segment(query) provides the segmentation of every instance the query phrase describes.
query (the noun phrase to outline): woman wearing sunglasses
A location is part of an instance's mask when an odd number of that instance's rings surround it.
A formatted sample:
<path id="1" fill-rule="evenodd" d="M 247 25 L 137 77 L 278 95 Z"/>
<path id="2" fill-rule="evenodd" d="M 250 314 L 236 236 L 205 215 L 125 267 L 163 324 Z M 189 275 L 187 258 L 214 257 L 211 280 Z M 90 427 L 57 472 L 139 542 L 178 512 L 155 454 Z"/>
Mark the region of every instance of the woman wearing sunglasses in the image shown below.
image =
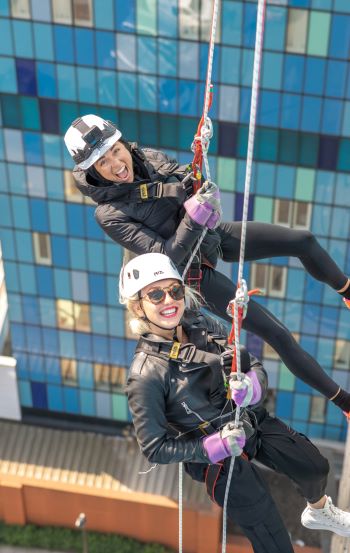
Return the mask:
<path id="1" fill-rule="evenodd" d="M 162 464 L 184 462 L 186 471 L 195 479 L 206 484 L 208 494 L 213 501 L 223 506 L 230 457 L 235 456 L 235 461 L 228 501 L 228 517 L 238 523 L 251 542 L 255 553 L 289 553 L 293 551 L 290 539 L 266 485 L 257 468 L 249 460 L 254 458 L 265 465 L 290 477 L 308 503 L 301 517 L 302 524 L 308 528 L 329 530 L 350 538 L 350 514 L 333 506 L 331 498 L 324 494 L 327 482 L 328 462 L 308 439 L 268 414 L 262 404 L 267 390 L 267 375 L 259 361 L 242 348 L 242 378 L 230 378 L 232 351 L 225 346 L 226 334 L 224 327 L 217 321 L 198 312 L 193 291 L 186 287 L 172 261 L 164 254 L 150 253 L 136 257 L 124 266 L 120 276 L 120 301 L 128 308 L 131 329 L 139 338 L 127 383 L 126 390 L 138 442 L 142 452 L 150 462 Z M 235 429 L 233 422 L 236 404 L 242 407 L 240 427 Z M 227 400 L 227 383 L 231 390 L 232 400 Z"/>
<path id="2" fill-rule="evenodd" d="M 76 164 L 73 174 L 80 191 L 98 204 L 95 214 L 97 221 L 108 235 L 120 245 L 136 254 L 159 252 L 169 255 L 181 272 L 205 226 L 209 229 L 200 249 L 201 267 L 195 267 L 195 271 L 202 271 L 201 292 L 208 306 L 215 314 L 229 320 L 226 310 L 228 303 L 235 295 L 235 287 L 231 280 L 215 269 L 218 259 L 230 262 L 238 261 L 241 230 L 241 222 L 220 222 L 220 203 L 219 192 L 215 184 L 211 183 L 192 196 L 191 176 L 175 160 L 156 150 L 137 148 L 135 144 L 126 142 L 115 125 L 95 115 L 86 115 L 75 120 L 65 135 L 66 145 Z M 294 256 L 299 258 L 308 272 L 314 277 L 330 286 L 350 302 L 350 282 L 310 232 L 298 230 L 257 222 L 248 222 L 246 244 L 246 260 L 253 260 L 279 256 Z M 247 315 L 243 323 L 245 329 L 259 336 L 273 347 L 291 372 L 332 401 L 345 412 L 350 411 L 350 394 L 340 388 L 308 353 L 303 350 L 286 327 L 264 307 L 250 299 Z"/>

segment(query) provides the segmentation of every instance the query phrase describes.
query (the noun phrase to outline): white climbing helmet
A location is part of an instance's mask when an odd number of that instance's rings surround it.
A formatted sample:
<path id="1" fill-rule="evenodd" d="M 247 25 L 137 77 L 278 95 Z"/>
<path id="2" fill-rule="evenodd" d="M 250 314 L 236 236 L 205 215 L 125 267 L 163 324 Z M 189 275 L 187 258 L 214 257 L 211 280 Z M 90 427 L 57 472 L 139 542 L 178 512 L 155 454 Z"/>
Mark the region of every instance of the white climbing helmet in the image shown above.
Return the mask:
<path id="1" fill-rule="evenodd" d="M 85 170 L 92 166 L 111 146 L 121 138 L 122 134 L 113 123 L 93 114 L 89 114 L 78 118 L 72 122 L 64 137 L 65 143 L 70 154 L 78 167 Z"/>
<path id="2" fill-rule="evenodd" d="M 148 253 L 136 257 L 131 260 L 121 269 L 119 281 L 119 299 L 120 303 L 124 303 L 129 299 L 142 290 L 146 286 L 152 283 L 165 279 L 176 279 L 183 283 L 183 279 L 173 262 L 168 256 L 160 253 Z"/>

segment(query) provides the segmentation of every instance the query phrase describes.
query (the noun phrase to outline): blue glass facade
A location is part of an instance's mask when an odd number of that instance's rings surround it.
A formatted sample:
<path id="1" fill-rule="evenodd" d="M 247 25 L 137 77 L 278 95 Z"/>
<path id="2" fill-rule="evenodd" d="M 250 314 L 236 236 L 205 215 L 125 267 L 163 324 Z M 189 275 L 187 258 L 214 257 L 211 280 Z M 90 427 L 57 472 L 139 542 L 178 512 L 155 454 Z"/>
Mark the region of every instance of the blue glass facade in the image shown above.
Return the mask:
<path id="1" fill-rule="evenodd" d="M 75 191 L 70 178 L 72 163 L 61 138 L 75 116 L 94 112 L 118 123 L 127 139 L 174 153 L 182 163 L 191 160 L 190 146 L 202 109 L 211 9 L 210 2 L 174 0 L 96 0 L 92 1 L 26 0 L 14 2 L 3 0 L 0 5 L 0 100 L 2 127 L 0 134 L 0 234 L 4 257 L 14 355 L 18 360 L 18 375 L 22 406 L 48 412 L 127 421 L 129 417 L 122 387 L 134 345 L 126 330 L 123 311 L 117 302 L 117 277 L 121 261 L 121 249 L 105 236 L 93 218 L 94 209 Z M 346 0 L 289 0 L 288 5 L 268 5 L 261 80 L 261 90 L 250 213 L 252 219 L 311 229 L 343 269 L 350 273 L 350 199 L 350 8 Z M 241 218 L 256 19 L 256 1 L 223 0 L 214 63 L 214 104 L 211 112 L 215 132 L 210 149 L 211 172 L 223 191 L 225 219 Z M 269 307 L 293 332 L 304 346 L 342 386 L 349 388 L 349 315 L 333 292 L 309 277 L 296 260 L 273 259 L 246 266 L 248 283 L 262 270 L 268 295 L 258 301 Z M 247 337 L 249 345 L 264 357 L 276 395 L 273 405 L 277 415 L 312 436 L 344 440 L 346 427 L 337 410 L 292 376 L 272 352 L 256 338 Z M 273 275 L 287 265 L 280 290 L 272 288 Z M 225 272 L 233 277 L 233 268 L 225 266 Z"/>

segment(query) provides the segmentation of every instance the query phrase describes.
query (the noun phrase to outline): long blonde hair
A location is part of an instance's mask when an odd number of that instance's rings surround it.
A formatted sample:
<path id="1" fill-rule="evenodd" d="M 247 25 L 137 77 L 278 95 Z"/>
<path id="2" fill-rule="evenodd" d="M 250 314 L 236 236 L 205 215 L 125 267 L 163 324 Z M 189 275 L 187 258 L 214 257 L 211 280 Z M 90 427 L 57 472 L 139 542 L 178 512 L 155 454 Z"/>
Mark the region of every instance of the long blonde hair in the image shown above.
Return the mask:
<path id="1" fill-rule="evenodd" d="M 138 336 L 150 332 L 150 328 L 147 320 L 137 315 L 135 308 L 136 304 L 139 300 L 138 294 L 125 301 L 125 305 L 127 310 L 127 321 L 132 333 Z M 201 295 L 185 284 L 185 305 L 187 309 L 199 309 L 203 302 Z"/>

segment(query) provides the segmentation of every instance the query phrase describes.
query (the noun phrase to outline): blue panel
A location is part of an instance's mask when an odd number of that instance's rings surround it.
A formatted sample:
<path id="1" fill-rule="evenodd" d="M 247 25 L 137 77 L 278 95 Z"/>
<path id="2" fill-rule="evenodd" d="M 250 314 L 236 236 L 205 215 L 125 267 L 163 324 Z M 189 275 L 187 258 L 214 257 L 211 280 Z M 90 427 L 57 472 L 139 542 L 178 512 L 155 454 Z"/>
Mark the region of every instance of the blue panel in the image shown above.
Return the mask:
<path id="1" fill-rule="evenodd" d="M 292 416 L 293 398 L 293 393 L 285 391 L 277 391 L 276 408 L 276 416 L 283 418 L 289 418 Z"/>
<path id="2" fill-rule="evenodd" d="M 336 58 L 348 59 L 349 55 L 350 33 L 350 17 L 343 14 L 334 14 L 332 18 L 329 52 L 329 56 Z"/>
<path id="3" fill-rule="evenodd" d="M 37 287 L 36 283 L 34 267 L 28 264 L 22 264 L 18 266 L 20 286 L 22 293 L 37 294 Z"/>
<path id="4" fill-rule="evenodd" d="M 308 94 L 322 95 L 324 90 L 325 72 L 326 64 L 325 60 L 309 56 L 306 58 L 305 77 L 305 92 Z M 331 61 L 334 63 L 334 60 Z"/>
<path id="5" fill-rule="evenodd" d="M 262 79 L 262 87 L 270 89 L 280 90 L 282 83 L 282 76 L 283 58 L 281 54 L 266 52 L 264 55 L 264 61 Z"/>
<path id="6" fill-rule="evenodd" d="M 29 58 L 33 58 L 32 24 L 28 22 L 24 21 L 12 20 L 14 42 L 15 44 L 15 52 L 17 57 Z"/>
<path id="7" fill-rule="evenodd" d="M 104 232 L 101 228 L 96 222 L 94 214 L 95 212 L 95 207 L 89 206 L 85 206 L 81 209 L 85 220 L 86 234 L 87 238 L 92 239 L 105 241 L 106 237 Z"/>
<path id="8" fill-rule="evenodd" d="M 110 350 L 109 355 L 114 364 L 119 365 L 126 366 L 125 343 L 124 339 L 120 338 L 113 338 L 109 340 L 110 348 Z"/>
<path id="9" fill-rule="evenodd" d="M 89 68 L 77 68 L 78 93 L 78 98 L 80 102 L 92 103 L 96 103 L 97 99 L 96 94 L 96 73 L 95 69 Z"/>
<path id="10" fill-rule="evenodd" d="M 97 416 L 105 418 L 111 418 L 112 414 L 111 405 L 111 394 L 103 392 L 96 392 L 95 396 L 96 400 L 96 408 Z"/>
<path id="11" fill-rule="evenodd" d="M 221 52 L 220 79 L 223 83 L 232 84 L 239 84 L 240 80 L 240 64 L 241 50 L 238 48 L 226 47 L 222 47 Z M 186 46 L 188 50 L 188 43 L 186 43 Z M 189 62 L 189 67 L 191 64 Z"/>
<path id="12" fill-rule="evenodd" d="M 0 92 L 17 93 L 17 84 L 15 64 L 14 59 L 0 56 Z"/>
<path id="13" fill-rule="evenodd" d="M 0 191 L 3 192 L 8 192 L 9 188 L 9 184 L 7 176 L 7 173 L 4 162 L 0 162 Z M 8 168 L 12 164 L 6 164 Z M 17 165 L 13 167 L 18 167 Z"/>
<path id="14" fill-rule="evenodd" d="M 285 55 L 284 74 L 284 87 L 286 91 L 293 92 L 301 92 L 303 86 L 304 64 L 304 57 L 300 56 L 292 55 Z"/>
<path id="15" fill-rule="evenodd" d="M 113 0 L 94 0 L 93 6 L 94 8 L 94 16 L 95 26 L 98 28 L 113 29 L 114 25 Z M 97 41 L 98 44 L 98 38 Z"/>
<path id="16" fill-rule="evenodd" d="M 92 350 L 91 335 L 85 333 L 77 332 L 75 333 L 76 345 L 76 355 L 78 359 L 82 361 L 86 360 L 87 361 L 91 361 L 92 357 Z"/>
<path id="17" fill-rule="evenodd" d="M 125 0 L 115 0 L 115 10 L 116 26 L 117 30 L 131 33 L 135 31 L 135 15 L 136 17 L 135 8 L 135 0 L 129 0 L 126 4 Z"/>
<path id="18" fill-rule="evenodd" d="M 301 420 L 309 419 L 310 400 L 310 396 L 303 394 L 295 394 L 294 400 L 293 417 L 293 418 L 298 419 L 303 419 Z"/>
<path id="19" fill-rule="evenodd" d="M 89 275 L 89 282 L 90 298 L 92 303 L 99 304 L 106 304 L 105 281 L 104 275 L 95 274 L 91 273 Z"/>
<path id="20" fill-rule="evenodd" d="M 46 354 L 50 354 L 55 355 L 59 350 L 58 332 L 56 329 L 48 328 L 43 328 L 42 331 L 43 350 Z"/>
<path id="21" fill-rule="evenodd" d="M 84 206 L 71 204 L 67 204 L 67 211 L 68 229 L 69 235 L 77 237 L 84 237 Z"/>
<path id="22" fill-rule="evenodd" d="M 57 386 L 48 384 L 47 387 L 48 407 L 50 411 L 63 412 L 64 410 L 64 406 L 62 388 L 61 386 Z"/>
<path id="23" fill-rule="evenodd" d="M 320 99 L 313 97 L 305 96 L 303 99 L 303 107 L 301 125 L 301 129 L 305 131 L 319 132 L 320 126 L 320 121 L 322 110 L 322 104 Z"/>
<path id="24" fill-rule="evenodd" d="M 3 16 L 10 16 L 9 0 L 4 0 L 4 1 L 0 3 L 0 15 Z"/>
<path id="25" fill-rule="evenodd" d="M 108 341 L 107 337 L 103 336 L 99 336 L 93 335 L 92 337 L 93 355 L 96 362 L 104 363 L 108 363 L 110 360 L 109 354 Z"/>
<path id="26" fill-rule="evenodd" d="M 48 217 L 47 208 L 47 204 L 44 200 L 36 199 L 30 199 L 29 202 L 31 215 L 32 227 L 33 231 L 47 233 L 45 232 L 49 232 Z"/>
<path id="27" fill-rule="evenodd" d="M 222 42 L 225 44 L 241 45 L 242 24 L 242 4 L 237 2 L 237 4 L 227 0 L 222 1 L 222 19 L 221 17 L 222 25 Z"/>
<path id="28" fill-rule="evenodd" d="M 267 14 L 265 22 L 266 28 L 265 26 L 264 47 L 269 50 L 275 50 L 282 51 L 284 50 L 285 38 L 286 23 L 287 17 L 287 11 L 285 7 L 271 6 L 267 6 Z"/>
<path id="29" fill-rule="evenodd" d="M 332 208 L 330 206 L 314 204 L 313 208 L 312 217 L 312 224 L 311 229 L 315 234 L 320 235 L 327 236 L 329 232 L 330 223 L 331 219 Z"/>
<path id="30" fill-rule="evenodd" d="M 62 165 L 61 156 L 62 140 L 60 136 L 56 136 L 43 134 L 42 136 L 43 144 L 45 165 L 55 167 L 61 167 Z M 62 186 L 62 190 L 56 190 L 52 197 L 59 198 L 63 197 L 64 191 Z M 51 177 L 51 174 L 56 175 L 52 170 L 48 169 L 46 171 L 46 175 Z M 51 190 L 55 183 L 50 183 L 46 180 L 47 187 Z"/>
<path id="31" fill-rule="evenodd" d="M 173 77 L 176 76 L 176 65 L 174 64 L 174 60 L 177 59 L 177 41 L 169 39 L 158 39 L 158 70 L 160 75 Z"/>
<path id="32" fill-rule="evenodd" d="M 322 116 L 322 123 L 321 132 L 327 134 L 331 134 L 340 135 L 343 111 L 343 103 L 338 100 L 334 100 L 325 98 L 323 105 Z"/>
<path id="33" fill-rule="evenodd" d="M 311 275 L 307 274 L 306 273 L 305 288 L 305 297 L 307 297 L 308 301 L 312 302 L 319 303 L 320 299 L 321 296 L 322 298 L 323 287 L 323 283 L 314 279 Z"/>
<path id="34" fill-rule="evenodd" d="M 43 164 L 42 147 L 42 138 L 39 133 L 29 132 L 23 132 L 23 143 L 26 163 L 35 165 L 39 165 Z M 23 184 L 25 187 L 25 182 Z"/>
<path id="35" fill-rule="evenodd" d="M 24 379 L 29 379 L 29 371 L 27 355 L 25 353 L 19 352 L 14 352 L 14 356 L 15 356 L 17 362 L 16 367 L 17 378 Z"/>
<path id="36" fill-rule="evenodd" d="M 116 50 L 117 57 L 117 69 L 120 71 L 130 71 L 134 72 L 136 69 L 136 37 L 133 35 L 121 34 L 117 33 L 117 52 Z"/>
<path id="37" fill-rule="evenodd" d="M 39 382 L 31 382 L 31 387 L 33 403 L 33 407 L 35 408 L 42 409 L 46 409 L 48 408 L 46 384 Z"/>
<path id="38" fill-rule="evenodd" d="M 56 55 L 55 58 L 57 62 L 70 63 L 74 63 L 74 54 L 75 50 L 73 44 L 73 33 L 71 27 L 65 26 L 55 25 L 54 28 L 54 38 Z"/>
<path id="39" fill-rule="evenodd" d="M 46 298 L 39 298 L 40 314 L 41 320 L 41 324 L 45 326 L 56 327 L 56 308 L 55 303 L 53 300 Z"/>
<path id="40" fill-rule="evenodd" d="M 69 331 L 59 330 L 60 355 L 63 357 L 68 358 L 76 358 L 75 344 L 74 339 L 74 333 Z"/>
<path id="41" fill-rule="evenodd" d="M 124 316 L 122 309 L 115 308 L 109 307 L 107 311 L 108 319 L 108 331 L 107 333 L 113 336 L 123 337 L 125 335 Z"/>
<path id="42" fill-rule="evenodd" d="M 32 238 L 32 233 L 27 232 L 19 230 L 15 232 L 16 248 L 18 260 L 21 262 L 26 262 L 33 263 L 34 261 L 33 255 Z"/>
<path id="43" fill-rule="evenodd" d="M 90 309 L 90 316 L 92 331 L 98 334 L 104 334 L 102 335 L 108 334 L 108 311 L 105 307 L 101 307 L 92 305 Z"/>
<path id="44" fill-rule="evenodd" d="M 14 232 L 8 229 L 2 228 L 0 226 L 0 238 L 2 245 L 2 251 L 4 259 L 8 262 L 8 260 L 16 260 L 16 254 L 14 246 L 15 240 L 14 236 Z M 7 284 L 11 286 L 12 284 L 11 278 L 10 280 L 9 278 Z M 10 270 L 7 265 L 5 270 Z"/>
<path id="45" fill-rule="evenodd" d="M 71 271 L 72 289 L 72 297 L 75 301 L 82 302 L 89 302 L 90 298 L 89 299 L 88 281 L 88 277 L 87 273 L 78 271 Z"/>
<path id="46" fill-rule="evenodd" d="M 36 269 L 38 287 L 40 291 L 40 295 L 48 297 L 55 297 L 54 290 L 53 273 L 52 269 L 48 267 L 38 266 Z"/>
<path id="47" fill-rule="evenodd" d="M 156 45 L 156 41 L 153 37 L 139 36 L 137 38 L 137 49 L 138 71 L 153 74 L 157 73 L 157 66 Z"/>
<path id="48" fill-rule="evenodd" d="M 334 208 L 333 213 L 331 229 L 331 235 L 339 238 L 343 238 L 347 240 L 349 236 L 350 214 L 348 206 L 345 208 Z"/>
<path id="49" fill-rule="evenodd" d="M 25 321 L 33 324 L 40 325 L 40 315 L 38 302 L 38 298 L 34 296 L 23 295 L 22 299 L 23 311 L 23 316 Z"/>
<path id="50" fill-rule="evenodd" d="M 42 167 L 27 166 L 27 180 L 28 192 L 30 196 L 46 197 L 46 193 L 44 175 L 44 171 Z"/>
<path id="51" fill-rule="evenodd" d="M 58 199 L 64 199 L 64 194 L 63 173 L 61 170 L 45 168 L 45 178 L 47 190 L 48 197 Z M 53 143 L 57 145 L 56 138 Z M 47 148 L 45 145 L 45 152 Z M 48 155 L 46 152 L 45 157 Z M 45 134 L 44 137 L 45 140 Z"/>
<path id="52" fill-rule="evenodd" d="M 177 79 L 170 79 L 160 78 L 158 83 L 159 87 L 159 111 L 163 113 L 177 113 Z"/>
<path id="53" fill-rule="evenodd" d="M 326 89 L 325 94 L 328 96 L 332 96 L 338 98 L 344 97 L 345 93 L 346 80 L 347 70 L 347 63 L 339 61 L 333 60 L 329 60 L 327 68 Z"/>
<path id="54" fill-rule="evenodd" d="M 305 303 L 303 307 L 303 311 L 302 332 L 305 333 L 317 335 L 319 326 L 320 314 L 320 306 L 311 304 Z"/>
<path id="55" fill-rule="evenodd" d="M 0 45 L 0 54 L 5 55 L 9 55 L 9 56 L 13 55 L 13 48 L 12 43 L 11 28 L 9 20 L 4 19 L 0 19 L 0 34 L 1 38 Z"/>
<path id="56" fill-rule="evenodd" d="M 87 268 L 87 263 L 86 254 L 85 241 L 80 239 L 69 239 L 69 247 L 71 263 L 71 269 L 86 270 Z"/>
<path id="57" fill-rule="evenodd" d="M 158 6 L 158 31 L 160 35 L 168 36 L 177 37 L 177 23 L 178 9 L 177 0 L 158 0 L 157 4 Z"/>
<path id="58" fill-rule="evenodd" d="M 75 71 L 75 67 L 63 64 L 57 64 L 56 68 L 57 72 L 58 94 L 58 98 L 66 100 L 76 100 L 77 98 L 76 82 Z"/>
<path id="59" fill-rule="evenodd" d="M 20 295 L 7 293 L 7 297 L 9 306 L 9 314 L 11 322 L 23 322 L 22 305 L 21 299 Z"/>
<path id="60" fill-rule="evenodd" d="M 136 103 L 137 99 L 136 94 L 136 75 L 129 73 L 123 73 L 119 72 L 118 75 L 118 105 L 121 107 L 133 109 L 136 108 Z"/>
<path id="61" fill-rule="evenodd" d="M 25 350 L 27 349 L 26 343 L 26 339 L 24 329 L 24 325 L 21 324 L 11 323 L 11 338 L 14 349 Z"/>
<path id="62" fill-rule="evenodd" d="M 323 307 L 321 314 L 322 315 L 320 325 L 320 332 L 321 336 L 326 336 L 330 337 L 335 338 L 337 334 L 337 329 L 338 309 L 330 307 Z"/>
<path id="63" fill-rule="evenodd" d="M 96 31 L 96 47 L 97 63 L 98 67 L 114 69 L 115 67 L 115 35 L 110 32 L 106 32 Z"/>
<path id="64" fill-rule="evenodd" d="M 70 388 L 66 386 L 62 386 L 64 401 L 64 408 L 65 412 L 75 414 L 79 414 L 80 412 L 79 403 L 78 390 L 75 388 Z"/>
<path id="65" fill-rule="evenodd" d="M 83 388 L 93 388 L 94 386 L 94 376 L 92 363 L 90 363 L 78 361 L 77 370 L 79 386 Z"/>
<path id="66" fill-rule="evenodd" d="M 0 230 L 1 237 L 2 243 L 2 248 L 4 257 L 6 257 L 6 267 L 5 265 L 6 280 L 7 292 L 19 292 L 20 290 L 19 276 L 17 268 L 17 264 L 10 262 L 11 256 L 5 254 L 3 231 Z M 12 244 L 10 251 L 13 252 Z"/>
<path id="67" fill-rule="evenodd" d="M 98 102 L 101 104 L 115 106 L 117 93 L 116 88 L 116 75 L 115 71 L 99 70 L 97 71 L 98 93 Z"/>
<path id="68" fill-rule="evenodd" d="M 287 296 L 296 300 L 302 300 L 303 298 L 304 286 L 305 274 L 304 270 L 289 268 L 288 274 Z"/>
<path id="69" fill-rule="evenodd" d="M 66 214 L 65 210 L 65 206 L 63 202 L 49 201 L 48 206 L 50 225 L 50 232 L 58 234 L 66 234 L 67 232 L 65 214 Z"/>
<path id="70" fill-rule="evenodd" d="M 281 122 L 281 125 L 283 128 L 296 130 L 299 129 L 300 116 L 301 110 L 301 96 L 296 94 L 283 94 L 282 97 Z"/>
<path id="71" fill-rule="evenodd" d="M 253 67 L 253 50 L 243 50 L 243 54 L 241 58 L 241 85 L 246 86 L 251 90 L 252 81 Z"/>
<path id="72" fill-rule="evenodd" d="M 334 176 L 335 176 L 333 172 L 321 171 L 317 171 L 317 179 L 315 189 L 315 200 L 321 203 L 328 204 L 332 203 L 333 193 L 335 184 L 334 181 Z"/>
<path id="73" fill-rule="evenodd" d="M 51 238 L 52 258 L 54 266 L 69 268 L 70 266 L 70 262 L 68 252 L 68 242 L 66 237 L 52 235 Z"/>
<path id="74" fill-rule="evenodd" d="M 150 111 L 155 112 L 157 109 L 157 77 L 150 76 L 144 75 L 138 75 L 138 108 L 142 111 Z M 181 103 L 181 97 L 180 100 Z"/>
<path id="75" fill-rule="evenodd" d="M 253 4 L 249 3 L 244 5 L 244 9 L 243 38 L 243 44 L 245 47 L 254 49 L 255 43 L 256 28 L 257 12 L 257 7 Z"/>
<path id="76" fill-rule="evenodd" d="M 36 65 L 38 85 L 38 92 L 39 96 L 45 96 L 48 98 L 57 98 L 56 70 L 54 63 L 43 63 L 38 62 Z"/>
<path id="77" fill-rule="evenodd" d="M 31 0 L 32 16 L 33 19 L 41 21 L 46 21 L 50 22 L 51 20 L 51 4 L 50 0 Z"/>
<path id="78" fill-rule="evenodd" d="M 200 97 L 199 88 L 199 83 L 193 81 L 185 80 L 181 80 L 179 83 L 179 113 L 184 115 L 191 116 L 199 116 L 199 108 L 198 101 Z M 231 91 L 232 87 L 226 87 Z"/>
<path id="79" fill-rule="evenodd" d="M 72 295 L 71 296 L 70 274 L 69 272 L 61 269 L 54 269 L 54 273 L 55 295 L 58 298 L 67 299 L 71 299 Z"/>
<path id="80" fill-rule="evenodd" d="M 260 101 L 260 107 L 258 120 L 258 124 L 260 124 L 263 126 L 277 127 L 279 124 L 280 100 L 280 94 L 276 92 L 262 91 Z"/>
<path id="81" fill-rule="evenodd" d="M 86 65 L 91 66 L 95 65 L 95 59 L 94 36 L 93 31 L 88 29 L 75 29 L 75 37 L 76 59 L 76 63 L 79 65 Z"/>
<path id="82" fill-rule="evenodd" d="M 94 241 L 90 239 L 87 243 L 88 261 L 88 267 L 89 271 L 100 273 L 105 273 L 104 250 L 103 243 Z"/>
<path id="83" fill-rule="evenodd" d="M 13 227 L 14 225 L 13 223 L 11 210 L 10 205 L 10 197 L 3 194 L 0 194 L 0 213 L 2 214 L 1 218 L 1 222 L 3 226 L 9 227 Z"/>
<path id="84" fill-rule="evenodd" d="M 114 242 L 112 243 L 104 243 L 105 252 L 106 272 L 112 275 L 117 275 L 119 272 L 122 263 L 121 260 L 122 255 L 120 246 Z"/>
<path id="85" fill-rule="evenodd" d="M 31 407 L 33 406 L 32 399 L 32 392 L 31 388 L 30 383 L 31 382 L 27 381 L 20 380 L 18 383 L 20 400 L 21 406 L 26 407 Z"/>
<path id="86" fill-rule="evenodd" d="M 80 390 L 79 392 L 80 402 L 81 414 L 83 415 L 90 416 L 94 416 L 96 415 L 95 404 L 94 398 L 95 396 L 94 392 L 90 391 Z"/>
<path id="87" fill-rule="evenodd" d="M 133 358 L 135 354 L 136 344 L 137 346 L 137 341 L 133 340 L 126 340 L 126 345 L 125 343 L 126 349 L 126 362 L 127 366 L 130 366 L 132 362 Z"/>
<path id="88" fill-rule="evenodd" d="M 30 380 L 38 382 L 46 382 L 46 375 L 44 363 L 44 357 L 41 355 L 34 355 L 32 350 L 30 355 L 28 357 L 30 369 Z M 27 336 L 27 340 L 28 344 L 31 344 L 30 340 L 33 336 L 36 341 L 36 345 L 35 352 L 42 354 L 41 342 L 35 336 L 35 334 L 39 334 L 39 330 L 36 326 L 31 329 L 28 327 L 26 328 Z"/>
<path id="89" fill-rule="evenodd" d="M 34 23 L 33 28 L 34 33 L 34 37 L 35 57 L 39 60 L 54 61 L 54 49 L 53 40 L 52 25 L 38 23 Z"/>

